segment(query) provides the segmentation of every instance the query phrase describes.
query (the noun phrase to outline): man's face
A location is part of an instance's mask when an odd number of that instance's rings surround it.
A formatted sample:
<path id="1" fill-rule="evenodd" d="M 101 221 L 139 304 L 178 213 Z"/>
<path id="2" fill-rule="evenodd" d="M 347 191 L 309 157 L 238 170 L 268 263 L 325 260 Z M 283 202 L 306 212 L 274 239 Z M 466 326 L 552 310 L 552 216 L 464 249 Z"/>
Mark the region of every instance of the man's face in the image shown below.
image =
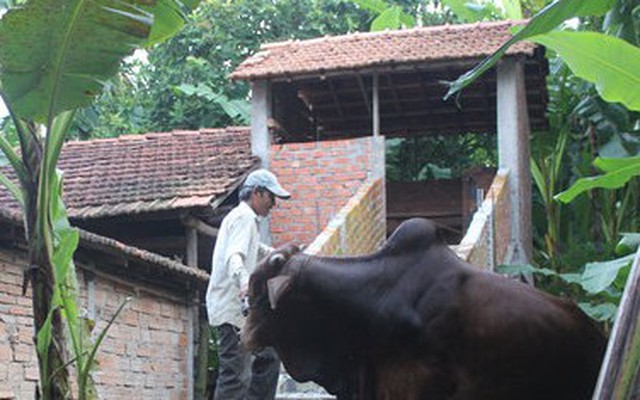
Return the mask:
<path id="1" fill-rule="evenodd" d="M 255 191 L 253 194 L 253 201 L 254 211 L 259 215 L 265 217 L 269 214 L 270 210 L 274 207 L 276 203 L 276 199 L 275 195 L 267 190 L 262 191 Z"/>

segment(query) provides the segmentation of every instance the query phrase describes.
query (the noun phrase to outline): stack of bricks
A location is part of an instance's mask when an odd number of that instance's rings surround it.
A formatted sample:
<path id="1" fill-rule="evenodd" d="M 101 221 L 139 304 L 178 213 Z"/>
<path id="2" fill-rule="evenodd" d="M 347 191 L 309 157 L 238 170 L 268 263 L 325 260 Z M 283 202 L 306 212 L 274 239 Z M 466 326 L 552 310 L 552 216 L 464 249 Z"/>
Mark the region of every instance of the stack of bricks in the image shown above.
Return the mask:
<path id="1" fill-rule="evenodd" d="M 280 201 L 272 213 L 271 235 L 275 245 L 293 241 L 309 245 L 327 224 L 357 191 L 366 180 L 371 177 L 374 159 L 372 152 L 374 148 L 372 138 L 367 137 L 358 139 L 273 145 L 271 151 L 271 168 L 285 188 L 293 194 L 289 201 Z"/>

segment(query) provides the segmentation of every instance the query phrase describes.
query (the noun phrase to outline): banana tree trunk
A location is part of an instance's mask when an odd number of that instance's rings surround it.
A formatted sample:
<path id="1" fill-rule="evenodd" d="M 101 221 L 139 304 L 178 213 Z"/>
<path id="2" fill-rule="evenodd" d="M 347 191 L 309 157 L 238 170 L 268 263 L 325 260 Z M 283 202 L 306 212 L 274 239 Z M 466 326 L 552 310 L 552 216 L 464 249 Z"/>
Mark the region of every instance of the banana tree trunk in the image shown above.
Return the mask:
<path id="1" fill-rule="evenodd" d="M 40 394 L 37 398 L 46 399 L 70 399 L 69 373 L 66 367 L 65 357 L 64 334 L 59 310 L 54 310 L 52 318 L 52 337 L 46 359 L 44 359 L 38 354 L 39 371 L 53 371 L 49 376 L 41 376 L 38 390 Z M 42 259 L 40 254 L 33 253 L 31 259 L 31 268 L 29 273 L 32 284 L 32 302 L 36 332 L 40 331 L 47 317 L 50 308 L 53 289 L 53 278 L 51 274 L 51 267 L 48 261 Z M 47 384 L 46 379 L 50 380 Z"/>
<path id="2" fill-rule="evenodd" d="M 40 157 L 39 151 L 34 151 L 29 159 L 25 160 L 29 166 L 30 183 L 31 187 L 25 190 L 25 218 L 29 247 L 29 268 L 25 273 L 25 283 L 30 283 L 32 287 L 32 304 L 36 337 L 44 326 L 51 308 L 54 283 L 53 270 L 45 244 L 38 235 L 36 226 L 37 218 L 37 189 L 39 173 Z M 71 393 L 66 358 L 64 329 L 59 310 L 55 309 L 52 314 L 51 340 L 45 358 L 37 351 L 40 376 L 40 381 L 35 394 L 36 399 L 52 400 L 71 398 Z"/>

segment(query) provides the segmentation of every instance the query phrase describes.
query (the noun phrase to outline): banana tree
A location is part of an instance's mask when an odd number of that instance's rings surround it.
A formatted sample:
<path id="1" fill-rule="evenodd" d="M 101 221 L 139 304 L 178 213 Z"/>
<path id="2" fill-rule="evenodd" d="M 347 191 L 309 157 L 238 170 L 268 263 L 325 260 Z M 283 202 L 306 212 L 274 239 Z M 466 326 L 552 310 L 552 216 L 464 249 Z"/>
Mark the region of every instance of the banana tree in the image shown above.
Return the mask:
<path id="1" fill-rule="evenodd" d="M 152 45 L 175 34 L 184 22 L 185 13 L 197 5 L 198 0 L 56 0 L 31 0 L 10 9 L 0 18 L 0 95 L 6 104 L 16 129 L 20 151 L 14 150 L 5 137 L 0 135 L 0 148 L 13 169 L 17 182 L 0 173 L 0 181 L 6 185 L 22 207 L 29 250 L 29 267 L 25 273 L 25 288 L 30 284 L 36 334 L 36 345 L 40 378 L 35 397 L 44 399 L 91 398 L 96 396 L 89 375 L 102 334 L 93 345 L 88 339 L 87 325 L 79 316 L 77 302 L 77 282 L 72 258 L 78 243 L 78 232 L 69 225 L 62 197 L 62 179 L 55 167 L 76 108 L 88 105 L 101 90 L 104 82 L 118 71 L 121 61 L 139 47 Z M 73 396 L 67 367 L 75 364 L 77 396 Z M 73 359 L 67 360 L 66 348 L 69 343 L 73 351 Z"/>

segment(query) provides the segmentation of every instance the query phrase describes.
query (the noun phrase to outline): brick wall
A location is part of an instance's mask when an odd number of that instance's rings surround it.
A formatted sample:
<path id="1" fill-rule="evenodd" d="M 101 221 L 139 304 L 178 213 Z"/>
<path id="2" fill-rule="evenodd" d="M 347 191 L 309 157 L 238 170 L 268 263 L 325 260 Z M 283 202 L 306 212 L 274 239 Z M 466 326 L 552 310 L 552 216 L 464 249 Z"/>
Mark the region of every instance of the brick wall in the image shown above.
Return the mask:
<path id="1" fill-rule="evenodd" d="M 6 252 L 0 251 L 0 399 L 30 399 L 34 398 L 35 383 L 38 379 L 38 373 L 36 356 L 33 344 L 33 320 L 31 308 L 30 291 L 26 296 L 22 296 L 22 269 L 16 265 L 24 265 L 24 261 L 20 260 Z"/>
<path id="2" fill-rule="evenodd" d="M 96 278 L 95 285 L 96 320 L 101 322 L 96 326 L 101 329 L 127 296 L 133 299 L 109 330 L 100 352 L 99 361 L 100 365 L 94 376 L 101 398 L 141 398 L 186 399 L 188 390 L 187 363 L 189 359 L 187 352 L 188 337 L 189 311 L 186 306 L 158 295 L 137 291 L 128 285 L 112 282 L 106 279 Z"/>
<path id="3" fill-rule="evenodd" d="M 188 388 L 187 378 L 188 308 L 181 302 L 143 288 L 135 288 L 126 283 L 115 282 L 98 274 L 88 281 L 79 270 L 79 277 L 83 307 L 89 314 L 94 314 L 97 323 L 94 336 L 102 329 L 124 299 L 130 296 L 132 300 L 110 329 L 99 351 L 98 366 L 93 374 L 100 398 L 109 399 L 125 398 L 140 399 L 186 399 Z M 25 259 L 6 249 L 0 249 L 0 399 L 9 398 L 28 399 L 34 397 L 34 387 L 38 377 L 36 354 L 32 339 L 33 327 L 30 297 L 21 297 L 21 265 L 25 265 Z"/>
<path id="4" fill-rule="evenodd" d="M 275 245 L 291 241 L 310 244 L 331 219 L 357 191 L 366 180 L 371 177 L 376 161 L 374 138 L 366 137 L 357 139 L 276 145 L 271 147 L 271 168 L 278 177 L 284 187 L 292 193 L 292 198 L 287 201 L 279 201 L 277 206 L 272 212 L 271 234 Z"/>
<path id="5" fill-rule="evenodd" d="M 338 256 L 343 255 L 361 255 L 368 254 L 374 251 L 386 240 L 386 222 L 384 200 L 383 179 L 366 181 L 344 207 L 336 214 L 328 225 L 309 247 L 306 252 L 310 254 Z"/>
<path id="6" fill-rule="evenodd" d="M 508 172 L 504 170 L 498 170 L 479 210 L 473 215 L 473 219 L 460 244 L 454 247 L 457 253 L 461 258 L 482 269 L 492 269 L 497 265 L 504 263 L 508 255 L 511 232 L 511 211 L 509 199 L 509 185 Z"/>

